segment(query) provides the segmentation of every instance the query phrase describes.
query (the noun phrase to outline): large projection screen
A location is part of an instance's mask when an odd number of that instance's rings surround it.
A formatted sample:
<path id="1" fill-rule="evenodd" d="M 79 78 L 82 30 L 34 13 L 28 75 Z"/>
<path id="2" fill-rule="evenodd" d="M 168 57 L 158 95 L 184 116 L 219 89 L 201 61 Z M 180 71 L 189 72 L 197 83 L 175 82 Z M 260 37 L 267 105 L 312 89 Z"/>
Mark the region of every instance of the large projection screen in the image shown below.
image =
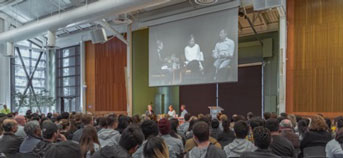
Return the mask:
<path id="1" fill-rule="evenodd" d="M 238 7 L 217 12 L 171 22 L 150 27 L 149 34 L 149 87 L 158 86 L 186 85 L 231 82 L 237 82 L 238 78 L 238 11 Z"/>

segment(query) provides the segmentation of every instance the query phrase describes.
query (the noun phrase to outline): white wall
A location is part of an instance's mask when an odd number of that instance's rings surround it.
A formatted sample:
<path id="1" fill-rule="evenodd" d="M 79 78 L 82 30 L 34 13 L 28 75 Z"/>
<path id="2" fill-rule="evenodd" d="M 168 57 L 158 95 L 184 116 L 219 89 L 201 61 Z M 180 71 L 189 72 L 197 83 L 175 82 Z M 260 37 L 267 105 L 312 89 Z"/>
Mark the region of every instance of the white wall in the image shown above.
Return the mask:
<path id="1" fill-rule="evenodd" d="M 5 58 L 2 54 L 6 52 L 0 52 L 0 104 L 7 104 L 8 106 L 9 107 L 11 101 L 10 100 L 11 95 L 10 94 L 10 58 L 6 57 Z M 3 32 L 5 28 L 5 24 L 4 20 L 0 18 L 0 32 Z M 1 105 L 0 110 L 2 107 Z M 4 51 L 2 50 L 0 50 L 0 51 Z"/>

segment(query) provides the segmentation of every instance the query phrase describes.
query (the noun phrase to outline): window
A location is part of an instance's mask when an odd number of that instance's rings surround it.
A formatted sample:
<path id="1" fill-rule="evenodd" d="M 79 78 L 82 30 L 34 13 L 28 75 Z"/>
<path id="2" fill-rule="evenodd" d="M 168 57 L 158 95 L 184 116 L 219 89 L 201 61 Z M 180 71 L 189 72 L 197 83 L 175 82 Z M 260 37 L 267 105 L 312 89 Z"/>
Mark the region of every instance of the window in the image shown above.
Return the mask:
<path id="1" fill-rule="evenodd" d="M 29 41 L 23 41 L 17 42 L 17 46 L 15 50 L 15 58 L 11 59 L 11 72 L 12 104 L 12 109 L 19 112 L 19 113 L 23 114 L 30 109 L 34 112 L 41 112 L 45 113 L 47 112 L 54 111 L 53 101 L 54 99 L 49 96 L 51 103 L 47 103 L 46 100 L 48 97 L 46 76 L 47 68 L 46 53 L 40 49 L 40 47 Z M 32 84 L 33 90 L 28 84 L 32 74 L 34 74 L 32 78 Z"/>
<path id="2" fill-rule="evenodd" d="M 74 111 L 79 112 L 81 111 L 80 102 L 80 46 L 71 46 L 73 47 L 64 48 L 57 50 L 56 55 L 56 61 L 57 67 L 56 65 L 57 78 L 56 82 L 57 82 L 56 86 L 57 94 L 57 104 L 61 111 L 70 112 Z"/>

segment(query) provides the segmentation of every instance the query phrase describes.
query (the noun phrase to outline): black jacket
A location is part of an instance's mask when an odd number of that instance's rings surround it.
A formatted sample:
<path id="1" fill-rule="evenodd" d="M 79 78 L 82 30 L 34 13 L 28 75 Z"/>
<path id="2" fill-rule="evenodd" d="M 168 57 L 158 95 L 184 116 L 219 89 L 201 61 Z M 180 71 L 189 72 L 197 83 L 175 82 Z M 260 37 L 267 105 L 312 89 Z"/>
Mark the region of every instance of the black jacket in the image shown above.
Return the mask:
<path id="1" fill-rule="evenodd" d="M 303 150 L 303 149 L 307 147 L 320 146 L 326 146 L 326 145 L 332 138 L 330 133 L 326 131 L 309 131 L 305 133 L 303 140 L 302 139 L 300 146 L 302 152 Z"/>
<path id="2" fill-rule="evenodd" d="M 228 131 L 225 132 L 225 131 L 219 134 L 218 139 L 217 139 L 219 143 L 220 143 L 222 147 L 224 147 L 229 144 L 232 143 L 235 138 L 235 135 L 233 131 L 232 130 L 228 130 Z"/>
<path id="3" fill-rule="evenodd" d="M 4 153 L 5 155 L 9 155 L 19 153 L 19 149 L 21 144 L 23 140 L 23 139 L 11 133 L 4 133 L 3 137 L 0 140 L 0 153 Z"/>
<path id="4" fill-rule="evenodd" d="M 131 156 L 128 152 L 128 151 L 123 148 L 122 147 L 118 145 L 113 145 L 115 146 L 106 146 L 101 149 L 93 154 L 92 157 L 93 158 L 131 158 Z"/>
<path id="5" fill-rule="evenodd" d="M 258 149 L 254 152 L 246 152 L 241 155 L 241 158 L 282 158 L 274 154 L 269 150 L 263 149 Z"/>
<path id="6" fill-rule="evenodd" d="M 38 158 L 43 158 L 48 150 L 50 149 L 53 143 L 43 140 L 39 142 L 33 150 L 33 155 L 34 155 Z"/>

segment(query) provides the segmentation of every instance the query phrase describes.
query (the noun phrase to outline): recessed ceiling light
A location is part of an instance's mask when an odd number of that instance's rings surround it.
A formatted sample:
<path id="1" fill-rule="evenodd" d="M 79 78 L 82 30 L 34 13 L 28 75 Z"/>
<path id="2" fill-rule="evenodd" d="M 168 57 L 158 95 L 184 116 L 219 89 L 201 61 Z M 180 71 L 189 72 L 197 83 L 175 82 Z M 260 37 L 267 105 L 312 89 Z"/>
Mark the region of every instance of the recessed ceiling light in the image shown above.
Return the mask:
<path id="1" fill-rule="evenodd" d="M 218 0 L 194 0 L 196 4 L 203 5 L 211 5 L 217 3 Z"/>

